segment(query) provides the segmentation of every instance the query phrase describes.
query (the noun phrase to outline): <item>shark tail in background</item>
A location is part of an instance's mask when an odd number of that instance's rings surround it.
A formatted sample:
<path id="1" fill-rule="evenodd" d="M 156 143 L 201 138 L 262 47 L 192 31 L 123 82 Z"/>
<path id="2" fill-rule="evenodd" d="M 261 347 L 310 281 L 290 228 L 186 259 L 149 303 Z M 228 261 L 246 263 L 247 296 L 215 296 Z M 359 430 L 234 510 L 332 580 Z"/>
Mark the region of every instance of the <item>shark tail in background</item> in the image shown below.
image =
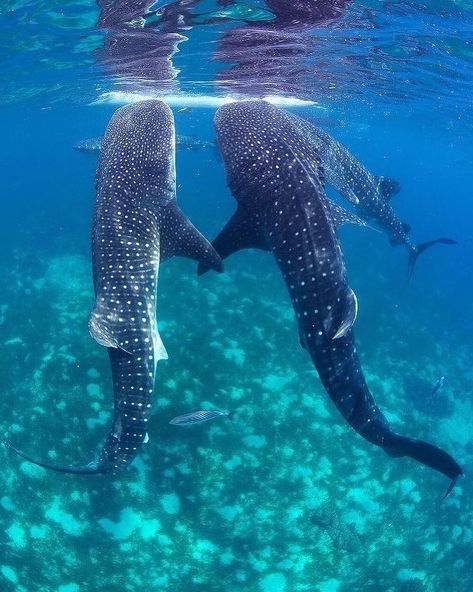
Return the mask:
<path id="1" fill-rule="evenodd" d="M 2 439 L 0 441 L 8 448 L 12 450 L 21 457 L 30 462 L 38 466 L 58 472 L 72 474 L 82 474 L 87 475 L 105 473 L 107 472 L 99 463 L 95 462 L 90 463 L 89 465 L 76 467 L 57 465 L 50 463 L 36 460 L 30 456 L 15 447 L 8 440 Z"/>
<path id="2" fill-rule="evenodd" d="M 459 244 L 455 240 L 448 238 L 439 238 L 437 239 L 431 240 L 424 243 L 421 243 L 410 250 L 408 264 L 408 281 L 410 281 L 412 277 L 413 271 L 418 258 L 422 253 L 432 246 L 436 244 L 443 244 L 452 245 Z"/>
<path id="3" fill-rule="evenodd" d="M 442 499 L 445 499 L 451 492 L 460 476 L 464 474 L 462 469 L 456 461 L 448 453 L 433 445 L 423 441 L 410 438 L 391 433 L 386 444 L 382 447 L 388 455 L 394 457 L 402 457 L 407 456 L 447 476 L 451 481 Z"/>

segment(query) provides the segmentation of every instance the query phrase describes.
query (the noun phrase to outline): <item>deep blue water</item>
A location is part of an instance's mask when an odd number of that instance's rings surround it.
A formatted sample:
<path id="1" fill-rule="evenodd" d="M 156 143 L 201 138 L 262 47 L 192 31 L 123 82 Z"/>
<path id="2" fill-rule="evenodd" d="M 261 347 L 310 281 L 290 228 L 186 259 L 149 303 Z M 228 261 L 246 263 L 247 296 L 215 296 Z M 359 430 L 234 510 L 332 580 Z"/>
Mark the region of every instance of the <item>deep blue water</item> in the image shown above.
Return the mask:
<path id="1" fill-rule="evenodd" d="M 441 502 L 445 478 L 407 459 L 391 459 L 356 435 L 334 410 L 300 344 L 290 300 L 276 266 L 268 254 L 248 250 L 227 260 L 224 274 L 197 277 L 195 262 L 176 258 L 161 266 L 158 296 L 158 320 L 170 360 L 159 363 L 149 443 L 127 472 L 113 478 L 64 476 L 42 470 L 2 450 L 3 485 L 0 497 L 0 590 L 20 592 L 156 591 L 355 592 L 469 592 L 473 587 L 470 567 L 472 559 L 473 370 L 473 240 L 471 231 L 473 148 L 471 7 L 439 0 L 414 7 L 407 2 L 351 3 L 336 23 L 311 28 L 309 34 L 325 43 L 304 55 L 305 73 L 293 96 L 317 101 L 321 105 L 293 109 L 343 142 L 371 171 L 398 179 L 402 190 L 392 200 L 399 217 L 411 224 L 414 243 L 445 235 L 456 239 L 459 245 L 435 247 L 420 257 L 411 284 L 406 283 L 407 253 L 403 247 L 391 247 L 384 234 L 355 226 L 340 229 L 350 284 L 359 300 L 356 336 L 364 370 L 375 399 L 398 431 L 432 441 L 454 454 L 466 473 L 448 499 Z M 104 91 L 123 88 L 123 80 L 109 78 L 96 54 L 71 51 L 81 39 L 97 38 L 98 47 L 107 34 L 95 30 L 98 11 L 94 3 L 9 2 L 1 20 L 4 73 L 1 113 L 2 213 L 0 217 L 0 322 L 1 430 L 21 448 L 39 457 L 76 464 L 89 461 L 107 435 L 113 403 L 108 357 L 88 335 L 87 320 L 93 304 L 90 241 L 97 156 L 73 150 L 75 142 L 102 134 L 117 105 L 88 105 Z M 178 203 L 207 238 L 213 238 L 232 214 L 234 201 L 227 187 L 223 164 L 214 149 L 177 150 Z M 224 95 L 234 90 L 215 81 L 216 73 L 229 67 L 211 60 L 213 43 L 231 23 L 186 32 L 195 48 L 175 55 L 183 94 Z M 177 133 L 215 142 L 214 108 L 195 107 L 188 113 L 173 107 Z M 171 417 L 205 405 L 240 411 L 236 422 L 218 421 L 183 431 L 167 425 Z M 434 400 L 428 400 L 429 387 L 444 374 L 445 386 Z M 79 25 L 65 16 L 89 14 Z M 59 25 L 51 16 L 53 10 L 64 19 Z"/>

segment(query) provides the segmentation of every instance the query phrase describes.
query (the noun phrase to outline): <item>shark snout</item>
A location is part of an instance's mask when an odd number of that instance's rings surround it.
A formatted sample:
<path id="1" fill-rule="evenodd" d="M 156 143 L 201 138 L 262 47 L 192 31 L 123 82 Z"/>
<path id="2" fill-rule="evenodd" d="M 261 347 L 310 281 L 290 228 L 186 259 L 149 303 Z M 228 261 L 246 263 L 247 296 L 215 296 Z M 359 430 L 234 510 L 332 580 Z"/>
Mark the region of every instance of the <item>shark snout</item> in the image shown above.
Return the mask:
<path id="1" fill-rule="evenodd" d="M 215 126 L 217 130 L 222 130 L 227 126 L 234 126 L 238 124 L 240 129 L 251 125 L 260 122 L 262 117 L 264 121 L 267 116 L 277 111 L 277 109 L 264 100 L 245 100 L 229 103 L 224 105 L 219 108 L 215 116 Z"/>

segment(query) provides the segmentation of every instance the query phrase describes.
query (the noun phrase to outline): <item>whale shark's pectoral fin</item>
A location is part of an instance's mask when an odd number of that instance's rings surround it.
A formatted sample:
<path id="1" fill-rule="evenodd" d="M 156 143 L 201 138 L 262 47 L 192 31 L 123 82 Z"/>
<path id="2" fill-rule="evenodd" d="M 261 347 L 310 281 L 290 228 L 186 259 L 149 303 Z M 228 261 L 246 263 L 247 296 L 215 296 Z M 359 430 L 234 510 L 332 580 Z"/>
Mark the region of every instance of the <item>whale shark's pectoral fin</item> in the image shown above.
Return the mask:
<path id="1" fill-rule="evenodd" d="M 269 250 L 267 243 L 262 231 L 257 214 L 250 212 L 241 206 L 239 206 L 235 213 L 212 243 L 222 260 L 228 257 L 239 250 L 252 248 L 265 250 Z M 199 276 L 209 270 L 207 266 L 200 264 L 198 270 Z"/>
<path id="2" fill-rule="evenodd" d="M 89 330 L 90 334 L 95 340 L 99 344 L 108 348 L 120 349 L 126 353 L 131 354 L 130 352 L 120 345 L 118 337 L 114 333 L 112 325 L 108 321 L 105 313 L 100 312 L 100 307 L 96 307 L 91 314 L 89 321 Z"/>
<path id="3" fill-rule="evenodd" d="M 221 259 L 214 248 L 209 242 L 193 225 L 174 202 L 167 206 L 163 215 L 164 216 L 160 230 L 160 256 L 161 262 L 174 256 L 179 256 L 189 258 L 195 260 L 204 265 L 219 272 L 223 271 Z"/>
<path id="4" fill-rule="evenodd" d="M 362 226 L 367 226 L 367 223 L 355 214 L 345 209 L 339 205 L 329 201 L 329 208 L 331 217 L 333 222 L 337 228 L 342 225 L 348 223 L 357 225 Z"/>
<path id="5" fill-rule="evenodd" d="M 357 316 L 358 310 L 358 302 L 355 293 L 350 289 L 347 296 L 345 303 L 346 303 L 345 311 L 343 319 L 332 339 L 337 339 L 345 336 L 350 330 L 355 322 Z"/>

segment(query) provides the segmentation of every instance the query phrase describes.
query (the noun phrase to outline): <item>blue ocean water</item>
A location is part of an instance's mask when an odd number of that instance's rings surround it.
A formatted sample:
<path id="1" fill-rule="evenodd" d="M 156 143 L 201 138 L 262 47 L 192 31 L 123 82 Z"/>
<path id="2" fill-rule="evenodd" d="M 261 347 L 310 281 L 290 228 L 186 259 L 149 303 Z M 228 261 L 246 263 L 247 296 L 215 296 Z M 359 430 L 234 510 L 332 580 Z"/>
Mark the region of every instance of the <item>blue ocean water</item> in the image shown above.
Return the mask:
<path id="1" fill-rule="evenodd" d="M 97 156 L 72 149 L 77 141 L 102 135 L 112 114 L 126 97 L 91 105 L 108 92 L 172 95 L 177 133 L 215 142 L 214 106 L 204 106 L 201 98 L 185 111 L 185 97 L 263 96 L 269 94 L 317 102 L 289 109 L 322 127 L 347 146 L 373 172 L 398 179 L 402 190 L 392 201 L 400 218 L 409 222 L 414 243 L 442 236 L 453 237 L 459 245 L 434 247 L 420 257 L 411 283 L 406 283 L 407 253 L 403 247 L 391 247 L 385 235 L 369 228 L 343 227 L 340 234 L 350 282 L 359 300 L 356 338 L 366 379 L 379 405 L 397 431 L 433 442 L 452 453 L 466 472 L 448 499 L 441 501 L 446 478 L 407 459 L 392 459 L 353 432 L 332 406 L 299 339 L 291 302 L 270 254 L 246 250 L 225 261 L 225 273 L 197 277 L 195 262 L 174 258 L 161 267 L 158 294 L 159 328 L 170 359 L 159 363 L 148 443 L 129 469 L 114 477 L 63 475 L 47 471 L 2 450 L 0 590 L 18 592 L 158 591 L 353 592 L 470 592 L 473 586 L 471 571 L 473 533 L 470 473 L 473 460 L 472 348 L 473 336 L 471 207 L 473 154 L 473 56 L 471 4 L 466 2 L 333 2 L 339 11 L 302 28 L 291 23 L 274 34 L 299 50 L 276 55 L 276 69 L 260 45 L 243 56 L 239 43 L 224 45 L 225 35 L 255 33 L 234 11 L 232 19 L 170 30 L 185 37 L 172 59 L 172 73 L 147 67 L 134 76 L 137 55 L 154 64 L 149 47 L 167 47 L 168 38 L 137 30 L 133 53 L 116 59 L 109 40 L 124 34 L 97 22 L 115 8 L 120 18 L 129 2 L 7 1 L 0 22 L 2 53 L 2 214 L 0 218 L 0 320 L 1 430 L 15 445 L 39 458 L 70 464 L 88 463 L 98 451 L 111 425 L 113 397 L 108 356 L 89 336 L 87 322 L 93 303 L 90 242 Z M 213 239 L 231 215 L 234 206 L 217 149 L 177 147 L 178 202 L 203 235 Z M 185 429 L 168 425 L 173 416 L 206 406 L 238 410 L 236 421 L 219 420 Z M 222 6 L 196 2 L 195 12 L 215 14 Z M 434 398 L 429 392 L 441 375 L 446 384 Z"/>

